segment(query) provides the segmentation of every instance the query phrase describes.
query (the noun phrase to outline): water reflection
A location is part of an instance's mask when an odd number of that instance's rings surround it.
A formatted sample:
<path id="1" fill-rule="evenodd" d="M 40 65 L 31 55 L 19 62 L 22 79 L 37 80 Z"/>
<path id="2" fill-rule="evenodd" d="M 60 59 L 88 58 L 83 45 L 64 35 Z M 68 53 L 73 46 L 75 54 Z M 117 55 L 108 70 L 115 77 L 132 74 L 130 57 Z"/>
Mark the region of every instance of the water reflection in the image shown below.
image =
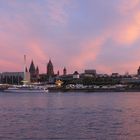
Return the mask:
<path id="1" fill-rule="evenodd" d="M 0 93 L 0 139 L 9 140 L 17 140 L 21 139 L 40 140 L 57 139 L 72 140 L 83 139 L 90 140 L 94 139 L 105 140 L 120 140 L 124 139 L 131 140 L 140 140 L 140 102 L 140 93 L 92 93 L 71 93 L 61 94 L 63 93 L 55 94 L 20 94 Z"/>

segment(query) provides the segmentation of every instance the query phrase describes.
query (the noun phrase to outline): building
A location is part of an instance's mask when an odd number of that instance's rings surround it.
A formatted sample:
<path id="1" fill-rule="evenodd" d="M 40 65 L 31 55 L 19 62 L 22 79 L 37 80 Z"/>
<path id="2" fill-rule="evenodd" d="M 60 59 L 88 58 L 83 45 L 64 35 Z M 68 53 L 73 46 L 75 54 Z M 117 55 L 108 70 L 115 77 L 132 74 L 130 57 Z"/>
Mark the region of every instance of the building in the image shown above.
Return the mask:
<path id="1" fill-rule="evenodd" d="M 33 61 L 32 59 L 31 64 L 29 70 L 31 82 L 38 82 L 39 76 L 39 69 L 37 65 L 36 69 Z"/>
<path id="2" fill-rule="evenodd" d="M 67 71 L 65 67 L 64 67 L 63 71 L 63 75 L 67 75 Z"/>
<path id="3" fill-rule="evenodd" d="M 140 65 L 137 71 L 137 75 L 140 76 Z"/>
<path id="4" fill-rule="evenodd" d="M 73 79 L 79 79 L 80 77 L 79 73 L 76 71 L 73 73 Z"/>
<path id="5" fill-rule="evenodd" d="M 111 77 L 115 78 L 120 77 L 120 74 L 118 73 L 113 73 L 112 72 Z"/>
<path id="6" fill-rule="evenodd" d="M 0 73 L 0 83 L 5 84 L 13 84 L 17 85 L 22 84 L 24 79 L 26 73 L 26 79 L 29 83 L 30 81 L 30 73 L 28 72 L 24 73 L 26 72 L 3 72 L 5 73 Z"/>
<path id="7" fill-rule="evenodd" d="M 39 78 L 39 67 L 37 65 L 36 70 L 36 76 L 38 80 Z"/>
<path id="8" fill-rule="evenodd" d="M 90 70 L 85 70 L 84 75 L 84 77 L 92 77 L 96 76 L 96 70 L 94 69 L 88 69 Z"/>
<path id="9" fill-rule="evenodd" d="M 47 76 L 50 77 L 54 76 L 54 72 L 53 65 L 50 59 L 47 65 Z"/>
<path id="10" fill-rule="evenodd" d="M 96 70 L 94 69 L 87 69 L 89 70 L 85 70 L 85 74 L 89 74 L 96 75 Z"/>

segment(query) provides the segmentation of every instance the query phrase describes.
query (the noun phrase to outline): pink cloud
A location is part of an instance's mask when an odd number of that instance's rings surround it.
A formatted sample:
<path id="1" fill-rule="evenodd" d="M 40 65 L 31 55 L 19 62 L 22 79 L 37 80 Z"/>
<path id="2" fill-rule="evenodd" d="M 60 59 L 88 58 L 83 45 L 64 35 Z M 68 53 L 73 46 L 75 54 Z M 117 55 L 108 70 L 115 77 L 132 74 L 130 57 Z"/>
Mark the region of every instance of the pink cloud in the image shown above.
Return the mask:
<path id="1" fill-rule="evenodd" d="M 109 67 L 105 65 L 101 64 L 100 65 L 96 65 L 96 67 L 97 73 L 101 73 L 105 74 L 106 73 L 110 74 L 114 71 L 112 71 L 112 67 Z"/>
<path id="2" fill-rule="evenodd" d="M 45 52 L 41 46 L 41 44 L 34 40 L 35 41 L 30 41 L 27 45 L 26 47 L 28 51 L 29 53 L 30 51 L 30 55 L 29 56 L 36 59 L 41 60 L 46 60 L 47 56 L 48 57 L 46 53 L 45 55 Z"/>
<path id="3" fill-rule="evenodd" d="M 131 74 L 136 74 L 137 72 L 137 70 L 140 65 L 140 63 L 138 59 L 137 61 L 133 62 L 135 61 L 130 61 L 129 63 L 121 62 L 120 63 L 116 63 L 112 66 L 113 65 L 102 64 L 98 65 L 100 64 L 96 65 L 97 74 L 98 73 L 105 73 L 110 74 L 115 72 L 116 73 L 125 74 L 127 72 Z"/>
<path id="4" fill-rule="evenodd" d="M 129 11 L 129 10 L 133 11 L 133 12 L 132 16 L 127 18 L 124 20 L 117 21 L 116 23 L 111 26 L 105 28 L 101 33 L 97 39 L 94 37 L 91 39 L 82 41 L 82 42 L 79 48 L 81 48 L 77 55 L 73 58 L 71 60 L 72 65 L 77 69 L 86 68 L 86 64 L 90 61 L 90 63 L 96 61 L 98 54 L 100 54 L 102 50 L 102 47 L 109 47 L 104 45 L 107 41 L 109 39 L 111 39 L 116 45 L 117 43 L 119 47 L 129 46 L 133 46 L 132 44 L 136 42 L 140 37 L 140 27 L 139 29 L 140 21 L 140 12 L 139 10 L 135 10 L 135 8 L 139 3 L 137 2 L 140 2 L 139 0 L 133 0 L 135 1 L 131 1 L 129 5 L 125 1 L 122 5 L 121 9 L 123 13 L 122 16 L 122 18 L 126 18 L 124 16 L 126 16 L 126 10 Z M 99 71 L 110 73 L 117 69 L 119 72 L 123 70 L 126 71 L 130 69 L 132 65 L 132 69 L 131 72 L 133 72 L 136 70 L 138 63 L 127 63 L 126 61 L 127 65 L 123 64 L 120 66 L 116 64 L 116 66 L 107 66 L 98 64 L 96 67 Z M 119 13 L 120 12 L 119 9 L 120 7 L 117 9 Z M 91 63 L 91 68 L 93 68 L 93 66 Z"/>
<path id="5" fill-rule="evenodd" d="M 120 73 L 123 74 L 127 72 L 131 73 L 132 74 L 136 74 L 137 72 L 137 70 L 140 64 L 139 61 L 135 61 L 135 62 L 132 61 L 129 63 L 117 64 L 113 67 L 111 69 L 112 72 L 115 71 Z"/>
<path id="6" fill-rule="evenodd" d="M 122 45 L 130 45 L 136 42 L 140 37 L 140 20 L 140 10 L 139 8 L 140 4 L 140 0 L 123 0 L 117 8 L 118 13 L 120 13 L 121 19 L 121 20 L 116 23 L 115 27 L 113 26 L 111 30 L 112 33 L 111 34 L 113 38 L 113 40 Z"/>
<path id="7" fill-rule="evenodd" d="M 13 71 L 14 72 L 19 71 L 17 72 L 22 71 L 21 69 L 23 68 L 20 68 L 18 64 L 13 61 L 9 61 L 8 59 L 8 61 L 0 59 L 2 60 L 0 60 L 1 72 L 9 72 Z"/>
<path id="8" fill-rule="evenodd" d="M 115 31 L 115 28 L 113 32 L 113 29 L 111 35 L 112 37 L 112 38 L 114 41 L 122 46 L 126 45 L 130 45 L 137 41 L 139 39 L 140 33 L 139 27 L 135 22 L 133 23 L 121 25 L 118 25 L 118 28 L 117 26 Z"/>
<path id="9" fill-rule="evenodd" d="M 44 41 L 44 43 L 40 41 L 37 39 L 32 39 L 30 40 L 26 43 L 25 44 L 27 59 L 27 63 L 29 67 L 31 60 L 34 60 L 34 62 L 37 67 L 37 64 L 40 68 L 41 73 L 42 72 L 46 72 L 46 65 L 49 59 L 49 55 L 47 50 L 45 46 L 46 46 L 50 49 L 48 49 L 50 52 L 53 48 L 51 43 L 46 41 L 45 43 Z"/>
<path id="10" fill-rule="evenodd" d="M 124 1 L 120 1 L 120 3 L 118 7 L 120 13 L 124 15 L 127 15 L 132 13 L 136 10 L 137 10 L 138 7 L 140 3 L 140 0 L 122 0 Z"/>
<path id="11" fill-rule="evenodd" d="M 66 11 L 65 12 L 65 8 L 70 4 L 70 1 L 68 0 L 63 0 L 57 1 L 59 0 L 52 0 L 54 1 L 49 1 L 48 4 L 48 13 L 50 20 L 53 25 L 62 24 L 63 24 L 63 25 L 67 23 L 68 17 L 68 15 Z"/>
<path id="12" fill-rule="evenodd" d="M 105 40 L 104 35 L 103 37 L 99 37 L 95 39 L 94 38 L 92 39 L 85 40 L 81 42 L 80 48 L 80 52 L 70 60 L 71 62 L 71 67 L 73 67 L 79 70 L 82 68 L 86 68 L 86 64 L 90 61 L 90 62 L 92 61 L 94 65 L 94 60 L 95 62 L 96 58 L 100 52 L 100 50 L 102 46 L 103 45 Z M 89 69 L 93 68 L 93 66 L 92 64 L 89 68 L 91 68 Z"/>

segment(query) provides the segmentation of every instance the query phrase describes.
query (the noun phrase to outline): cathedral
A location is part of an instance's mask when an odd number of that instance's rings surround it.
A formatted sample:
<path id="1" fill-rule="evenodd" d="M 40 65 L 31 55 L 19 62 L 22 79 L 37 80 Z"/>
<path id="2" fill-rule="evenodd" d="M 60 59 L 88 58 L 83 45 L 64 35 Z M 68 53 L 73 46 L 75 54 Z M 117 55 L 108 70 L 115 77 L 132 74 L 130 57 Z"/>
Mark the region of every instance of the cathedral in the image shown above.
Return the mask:
<path id="1" fill-rule="evenodd" d="M 50 59 L 47 65 L 47 76 L 49 77 L 53 77 L 54 76 L 54 72 L 53 65 L 51 61 Z"/>
<path id="2" fill-rule="evenodd" d="M 30 78 L 31 82 L 38 82 L 39 76 L 39 70 L 38 65 L 36 68 L 33 61 L 34 60 L 32 60 L 29 70 L 30 74 Z"/>

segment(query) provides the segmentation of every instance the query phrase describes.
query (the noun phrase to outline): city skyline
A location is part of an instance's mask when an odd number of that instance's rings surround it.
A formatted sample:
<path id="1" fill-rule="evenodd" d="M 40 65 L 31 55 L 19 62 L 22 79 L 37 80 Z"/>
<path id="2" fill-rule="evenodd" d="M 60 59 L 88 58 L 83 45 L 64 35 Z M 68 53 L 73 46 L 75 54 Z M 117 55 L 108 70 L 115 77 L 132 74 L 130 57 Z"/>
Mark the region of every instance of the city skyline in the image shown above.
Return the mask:
<path id="1" fill-rule="evenodd" d="M 105 1 L 99 0 L 44 0 L 40 1 L 36 0 L 12 0 L 14 1 L 6 0 L 0 0 L 0 42 L 1 46 L 0 57 L 0 72 L 9 71 L 23 71 L 23 55 L 27 54 L 27 65 L 29 66 L 32 59 L 34 60 L 35 64 L 39 66 L 41 74 L 46 72 L 46 65 L 51 57 L 56 73 L 59 69 L 61 71 L 65 66 L 69 74 L 76 70 L 82 72 L 86 69 L 96 69 L 98 73 L 109 73 L 116 72 L 124 74 L 125 72 L 136 73 L 140 63 L 140 29 L 139 25 L 140 11 L 140 0 L 107 0 Z"/>

